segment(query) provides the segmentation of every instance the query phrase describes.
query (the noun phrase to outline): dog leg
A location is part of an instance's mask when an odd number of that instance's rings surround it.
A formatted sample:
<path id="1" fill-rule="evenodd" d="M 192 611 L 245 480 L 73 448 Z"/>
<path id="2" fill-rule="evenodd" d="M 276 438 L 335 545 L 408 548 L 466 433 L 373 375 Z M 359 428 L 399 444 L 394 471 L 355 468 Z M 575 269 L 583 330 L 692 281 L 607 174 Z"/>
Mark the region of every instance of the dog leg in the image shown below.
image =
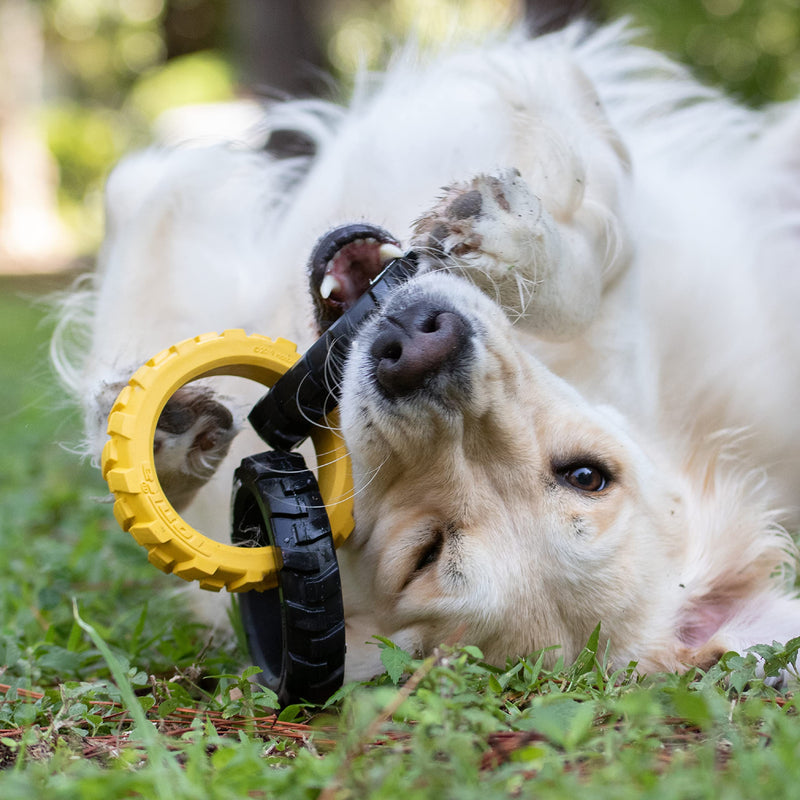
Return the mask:
<path id="1" fill-rule="evenodd" d="M 217 399 L 211 389 L 202 385 L 190 384 L 178 389 L 166 404 L 158 420 L 153 445 L 156 470 L 163 490 L 174 507 L 179 510 L 187 506 L 197 492 L 212 476 L 226 455 L 238 431 L 232 412 Z"/>
<path id="2" fill-rule="evenodd" d="M 281 259 L 266 256 L 275 237 L 265 216 L 282 183 L 281 165 L 262 155 L 233 147 L 148 150 L 125 159 L 113 172 L 107 188 L 107 232 L 95 277 L 76 323 L 80 335 L 86 318 L 90 321 L 88 351 L 71 354 L 68 340 L 64 345 L 62 376 L 85 412 L 85 452 L 98 459 L 106 440 L 107 416 L 119 391 L 143 362 L 176 342 L 208 332 L 235 328 L 283 335 L 302 343 L 298 330 L 305 335 L 305 320 L 297 322 L 296 297 L 302 297 L 299 278 L 286 277 Z M 237 432 L 251 394 L 263 395 L 263 386 L 242 381 L 220 390 L 226 379 L 213 378 L 213 392 L 206 381 L 193 382 L 176 391 L 164 409 L 154 436 L 154 458 L 162 488 L 176 509 L 185 508 L 218 467 Z"/>
<path id="3" fill-rule="evenodd" d="M 153 456 L 159 482 L 165 494 L 175 509 L 180 511 L 187 507 L 202 486 L 210 480 L 225 457 L 240 428 L 234 413 L 224 404 L 224 400 L 207 386 L 194 382 L 179 388 L 167 402 L 158 419 L 153 441 Z M 105 421 L 116 397 L 125 385 L 125 381 L 106 385 L 97 399 L 97 416 Z"/>
<path id="4" fill-rule="evenodd" d="M 435 207 L 415 224 L 412 246 L 422 254 L 422 270 L 445 269 L 461 273 L 498 303 L 514 322 L 520 322 L 537 334 L 550 339 L 568 339 L 581 332 L 597 315 L 602 288 L 602 269 L 589 254 L 579 231 L 557 222 L 514 168 L 495 175 L 480 175 L 467 182 L 450 186 Z"/>

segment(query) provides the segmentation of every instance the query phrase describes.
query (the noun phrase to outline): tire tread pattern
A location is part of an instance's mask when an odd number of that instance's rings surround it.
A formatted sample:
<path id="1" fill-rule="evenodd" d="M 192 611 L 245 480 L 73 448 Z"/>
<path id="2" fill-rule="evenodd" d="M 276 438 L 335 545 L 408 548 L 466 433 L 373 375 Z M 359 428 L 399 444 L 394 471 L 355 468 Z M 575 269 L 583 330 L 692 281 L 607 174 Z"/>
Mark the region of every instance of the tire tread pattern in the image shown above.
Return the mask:
<path id="1" fill-rule="evenodd" d="M 280 549 L 282 566 L 278 574 L 278 587 L 264 592 L 247 592 L 239 596 L 240 613 L 254 663 L 262 669 L 260 680 L 276 692 L 283 704 L 305 700 L 318 703 L 327 699 L 342 683 L 345 653 L 345 630 L 341 583 L 333 538 L 314 474 L 307 470 L 302 456 L 295 452 L 268 452 L 245 458 L 235 475 L 234 503 L 234 541 L 248 539 L 261 546 L 272 545 Z M 262 524 L 257 532 L 255 523 L 260 518 Z"/>

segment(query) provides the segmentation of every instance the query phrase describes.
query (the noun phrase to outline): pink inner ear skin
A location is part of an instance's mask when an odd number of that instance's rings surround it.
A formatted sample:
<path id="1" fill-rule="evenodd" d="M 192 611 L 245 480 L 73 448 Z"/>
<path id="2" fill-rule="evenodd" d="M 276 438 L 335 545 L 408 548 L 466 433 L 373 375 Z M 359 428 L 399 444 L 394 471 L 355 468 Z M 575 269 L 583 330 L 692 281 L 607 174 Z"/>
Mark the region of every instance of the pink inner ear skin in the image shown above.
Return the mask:
<path id="1" fill-rule="evenodd" d="M 677 632 L 679 640 L 688 647 L 697 648 L 707 643 L 720 628 L 732 615 L 732 610 L 730 601 L 723 598 L 710 597 L 702 599 L 699 605 L 690 606 L 687 612 L 690 618 L 686 619 Z"/>

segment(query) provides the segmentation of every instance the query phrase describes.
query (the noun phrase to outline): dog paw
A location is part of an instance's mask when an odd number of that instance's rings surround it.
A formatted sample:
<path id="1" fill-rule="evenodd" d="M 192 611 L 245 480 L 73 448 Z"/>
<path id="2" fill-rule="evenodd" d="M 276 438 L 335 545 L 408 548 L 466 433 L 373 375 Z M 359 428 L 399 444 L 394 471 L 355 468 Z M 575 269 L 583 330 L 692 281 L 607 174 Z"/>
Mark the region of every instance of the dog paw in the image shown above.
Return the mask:
<path id="1" fill-rule="evenodd" d="M 158 420 L 153 444 L 156 469 L 162 489 L 174 507 L 179 510 L 187 505 L 198 491 L 212 476 L 226 455 L 238 431 L 233 414 L 208 387 L 192 383 L 179 388 L 167 402 Z"/>
<path id="2" fill-rule="evenodd" d="M 480 175 L 467 182 L 448 187 L 440 200 L 431 211 L 415 223 L 412 246 L 420 254 L 422 270 L 443 269 L 460 272 L 499 303 L 512 318 L 524 315 L 542 282 L 546 280 L 557 255 L 559 239 L 555 223 L 521 177 L 518 170 L 510 169 L 495 175 Z"/>

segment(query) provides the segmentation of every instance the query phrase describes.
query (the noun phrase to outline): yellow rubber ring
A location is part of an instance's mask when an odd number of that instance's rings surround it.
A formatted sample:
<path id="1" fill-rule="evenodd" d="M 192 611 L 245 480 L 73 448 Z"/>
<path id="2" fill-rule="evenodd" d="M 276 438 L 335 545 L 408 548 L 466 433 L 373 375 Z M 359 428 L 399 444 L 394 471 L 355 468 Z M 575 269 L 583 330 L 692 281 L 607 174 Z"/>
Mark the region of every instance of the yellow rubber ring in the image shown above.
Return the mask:
<path id="1" fill-rule="evenodd" d="M 226 330 L 222 334 L 208 333 L 179 343 L 153 357 L 134 374 L 113 405 L 108 424 L 109 439 L 102 453 L 102 473 L 115 497 L 114 514 L 121 527 L 148 550 L 148 560 L 164 572 L 175 574 L 188 581 L 198 581 L 202 588 L 215 591 L 225 588 L 232 592 L 269 589 L 277 585 L 277 572 L 281 566 L 280 551 L 271 547 L 241 548 L 209 539 L 182 519 L 166 498 L 157 477 L 153 453 L 153 442 L 158 419 L 167 401 L 178 388 L 195 379 L 221 374 L 251 379 L 269 387 L 299 358 L 295 345 L 287 340 L 247 334 L 241 330 Z M 349 455 L 338 431 L 338 418 L 330 414 L 327 425 L 316 426 L 311 436 L 317 454 L 319 487 L 328 512 L 335 546 L 340 546 L 353 530 L 352 479 Z"/>

